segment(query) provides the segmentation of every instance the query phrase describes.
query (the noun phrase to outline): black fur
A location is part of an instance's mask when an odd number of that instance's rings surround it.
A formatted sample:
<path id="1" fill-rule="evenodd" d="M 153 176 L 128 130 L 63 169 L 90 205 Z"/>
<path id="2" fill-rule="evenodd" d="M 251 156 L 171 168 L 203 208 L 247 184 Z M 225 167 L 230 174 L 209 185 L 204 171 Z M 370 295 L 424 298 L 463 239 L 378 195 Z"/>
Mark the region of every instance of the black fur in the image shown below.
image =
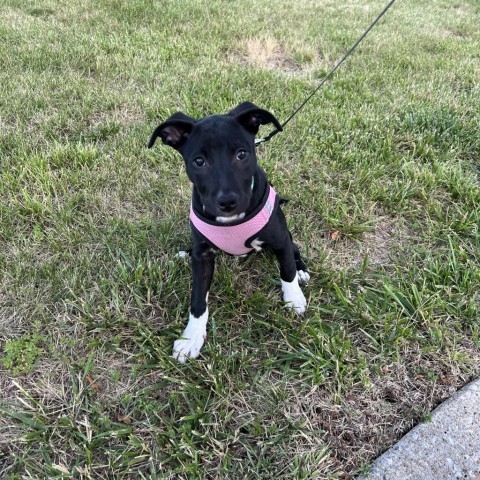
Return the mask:
<path id="1" fill-rule="evenodd" d="M 271 123 L 281 130 L 278 120 L 271 113 L 245 101 L 227 114 L 210 116 L 197 120 L 180 112 L 176 113 L 155 129 L 148 143 L 149 149 L 153 146 L 157 137 L 161 137 L 163 143 L 179 151 L 185 160 L 187 174 L 193 185 L 192 202 L 194 209 L 213 220 L 220 216 L 237 215 L 245 211 L 246 216 L 257 208 L 263 197 L 268 184 L 266 174 L 257 163 L 255 147 L 255 135 L 263 124 Z M 292 282 L 298 270 L 306 270 L 297 246 L 293 243 L 282 209 L 277 205 L 270 220 L 256 237 L 265 243 L 261 246 L 270 247 L 278 259 L 282 281 Z M 191 251 L 193 280 L 191 302 L 191 313 L 196 317 L 200 317 L 207 309 L 206 296 L 210 287 L 214 269 L 214 255 L 211 244 L 202 234 L 192 227 L 193 246 Z"/>

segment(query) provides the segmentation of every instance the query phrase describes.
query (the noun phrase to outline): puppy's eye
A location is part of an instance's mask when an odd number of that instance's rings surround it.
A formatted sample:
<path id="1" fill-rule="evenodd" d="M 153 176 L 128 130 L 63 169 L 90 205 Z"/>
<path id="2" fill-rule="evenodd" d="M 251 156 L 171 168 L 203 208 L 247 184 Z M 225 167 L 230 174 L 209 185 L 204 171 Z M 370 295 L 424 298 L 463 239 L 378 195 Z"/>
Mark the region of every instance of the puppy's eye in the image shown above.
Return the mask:
<path id="1" fill-rule="evenodd" d="M 194 164 L 199 167 L 203 166 L 205 164 L 205 160 L 201 157 L 196 157 L 193 161 Z"/>
<path id="2" fill-rule="evenodd" d="M 240 160 L 244 160 L 247 156 L 247 152 L 244 150 L 239 150 L 237 153 L 237 159 Z"/>

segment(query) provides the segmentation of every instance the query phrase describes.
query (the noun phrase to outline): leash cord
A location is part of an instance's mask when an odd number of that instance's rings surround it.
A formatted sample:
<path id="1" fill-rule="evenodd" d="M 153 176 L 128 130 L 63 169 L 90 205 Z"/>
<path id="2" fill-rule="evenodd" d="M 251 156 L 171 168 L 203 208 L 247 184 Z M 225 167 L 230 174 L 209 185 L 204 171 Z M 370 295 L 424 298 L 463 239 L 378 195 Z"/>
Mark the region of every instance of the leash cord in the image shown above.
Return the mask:
<path id="1" fill-rule="evenodd" d="M 255 140 L 255 145 L 257 146 L 270 140 L 274 136 L 283 130 L 283 129 L 311 99 L 323 85 L 335 72 L 354 51 L 366 36 L 393 4 L 396 0 L 391 0 L 390 2 L 383 10 L 356 42 L 337 64 L 327 75 L 314 90 L 304 101 L 282 124 L 280 129 L 276 129 L 263 138 Z"/>

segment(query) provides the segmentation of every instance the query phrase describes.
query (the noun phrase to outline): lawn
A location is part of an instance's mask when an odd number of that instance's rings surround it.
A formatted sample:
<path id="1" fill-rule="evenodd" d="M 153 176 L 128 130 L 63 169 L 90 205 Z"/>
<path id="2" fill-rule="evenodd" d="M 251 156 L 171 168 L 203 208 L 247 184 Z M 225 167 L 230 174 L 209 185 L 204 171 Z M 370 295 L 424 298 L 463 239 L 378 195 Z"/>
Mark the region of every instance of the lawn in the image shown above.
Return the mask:
<path id="1" fill-rule="evenodd" d="M 398 1 L 352 56 L 285 130 L 258 150 L 259 161 L 280 194 L 290 200 L 284 208 L 291 230 L 306 258 L 312 280 L 304 290 L 310 304 L 304 318 L 289 314 L 282 305 L 278 267 L 270 252 L 239 259 L 220 254 L 210 296 L 209 336 L 199 359 L 181 366 L 171 358 L 173 341 L 181 334 L 189 312 L 190 265 L 174 255 L 190 245 L 188 213 L 191 189 L 180 155 L 166 147 L 144 148 L 154 127 L 178 109 L 196 118 L 226 111 L 247 100 L 285 120 L 359 37 L 384 6 L 384 1 L 162 0 L 2 0 L 0 12 L 0 479 L 346 479 L 368 470 L 368 464 L 418 422 L 428 420 L 430 410 L 480 373 L 480 237 L 480 6 L 477 0 Z"/>

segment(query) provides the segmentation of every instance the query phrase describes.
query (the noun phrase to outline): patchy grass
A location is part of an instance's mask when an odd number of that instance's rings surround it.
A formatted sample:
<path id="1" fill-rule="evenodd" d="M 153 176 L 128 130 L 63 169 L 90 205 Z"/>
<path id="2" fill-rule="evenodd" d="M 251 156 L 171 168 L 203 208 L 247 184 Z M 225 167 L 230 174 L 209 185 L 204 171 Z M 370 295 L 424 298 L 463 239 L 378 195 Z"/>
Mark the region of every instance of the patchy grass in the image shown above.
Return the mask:
<path id="1" fill-rule="evenodd" d="M 306 289 L 310 309 L 303 319 L 287 315 L 281 306 L 277 266 L 268 252 L 241 260 L 220 255 L 213 287 L 208 341 L 200 359 L 181 366 L 170 359 L 173 341 L 182 331 L 189 307 L 190 267 L 173 254 L 189 245 L 188 209 L 190 188 L 180 157 L 166 148 L 144 149 L 149 135 L 156 124 L 178 109 L 198 117 L 227 110 L 244 100 L 252 101 L 285 119 L 358 37 L 383 6 L 382 2 L 361 0 L 344 4 L 328 0 L 289 2 L 163 1 L 44 1 L 5 0 L 0 8 L 0 339 L 0 478 L 286 478 L 350 478 L 479 371 L 479 231 L 480 10 L 476 1 L 399 2 L 367 38 L 358 51 L 283 133 L 259 149 L 259 159 L 279 192 L 292 201 L 284 209 L 313 276 Z"/>

